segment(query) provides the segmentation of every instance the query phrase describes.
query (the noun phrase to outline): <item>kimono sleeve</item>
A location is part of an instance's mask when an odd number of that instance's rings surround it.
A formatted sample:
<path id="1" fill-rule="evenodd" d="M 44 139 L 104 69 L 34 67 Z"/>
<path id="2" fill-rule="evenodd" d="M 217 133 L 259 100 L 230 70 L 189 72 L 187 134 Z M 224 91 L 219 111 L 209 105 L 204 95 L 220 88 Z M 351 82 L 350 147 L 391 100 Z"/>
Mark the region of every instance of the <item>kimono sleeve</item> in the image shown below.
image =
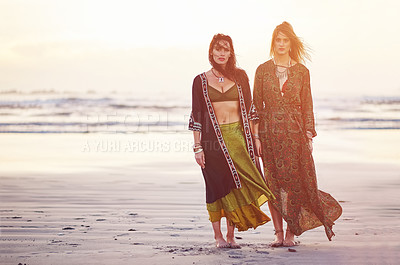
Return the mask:
<path id="1" fill-rule="evenodd" d="M 252 107 L 252 98 L 251 91 L 249 83 L 249 79 L 245 71 L 241 69 L 240 74 L 240 81 L 239 83 L 242 89 L 245 105 L 246 112 L 246 116 L 251 120 L 251 116 L 252 112 L 251 113 Z"/>
<path id="2" fill-rule="evenodd" d="M 201 81 L 199 76 L 198 76 L 194 79 L 192 89 L 192 109 L 189 121 L 189 125 L 188 129 L 192 131 L 197 131 L 201 132 L 202 130 L 202 115 L 201 100 L 202 100 L 200 92 L 201 92 Z"/>
<path id="3" fill-rule="evenodd" d="M 259 66 L 256 71 L 254 82 L 253 93 L 253 100 L 251 105 L 250 116 L 250 120 L 256 121 L 256 123 L 259 119 L 259 117 L 258 112 L 263 110 L 263 92 L 262 94 L 263 86 L 263 71 L 260 66 Z"/>
<path id="4" fill-rule="evenodd" d="M 306 132 L 311 134 L 313 138 L 317 135 L 317 134 L 315 130 L 315 123 L 313 109 L 313 104 L 311 91 L 310 84 L 310 75 L 308 69 L 307 69 L 303 77 L 302 87 L 301 92 L 301 106 L 303 121 Z"/>

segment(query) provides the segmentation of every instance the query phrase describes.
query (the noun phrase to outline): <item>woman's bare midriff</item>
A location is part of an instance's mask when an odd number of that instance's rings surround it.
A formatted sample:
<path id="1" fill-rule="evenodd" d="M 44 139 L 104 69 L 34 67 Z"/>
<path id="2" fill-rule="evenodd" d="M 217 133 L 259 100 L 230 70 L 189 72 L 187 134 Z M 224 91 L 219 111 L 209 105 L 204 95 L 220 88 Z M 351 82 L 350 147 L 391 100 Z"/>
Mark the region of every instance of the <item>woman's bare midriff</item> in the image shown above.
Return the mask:
<path id="1" fill-rule="evenodd" d="M 214 102 L 213 105 L 214 110 L 219 124 L 227 124 L 239 121 L 241 120 L 240 110 L 239 103 L 238 101 L 224 101 L 222 102 Z"/>

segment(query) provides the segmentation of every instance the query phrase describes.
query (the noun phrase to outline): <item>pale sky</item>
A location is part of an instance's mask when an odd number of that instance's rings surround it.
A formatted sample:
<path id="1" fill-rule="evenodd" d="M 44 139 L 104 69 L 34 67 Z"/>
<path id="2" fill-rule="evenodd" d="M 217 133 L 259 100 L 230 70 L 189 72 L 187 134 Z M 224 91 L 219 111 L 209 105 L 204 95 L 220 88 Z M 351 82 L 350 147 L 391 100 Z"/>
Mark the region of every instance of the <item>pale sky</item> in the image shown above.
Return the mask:
<path id="1" fill-rule="evenodd" d="M 239 66 L 246 70 L 252 83 L 257 66 L 269 59 L 270 42 L 273 29 L 284 20 L 291 23 L 297 35 L 303 38 L 312 49 L 312 61 L 306 64 L 311 73 L 313 96 L 338 95 L 400 95 L 400 54 L 399 50 L 400 44 L 400 1 L 394 0 L 368 1 L 348 0 L 326 1 L 310 0 L 250 1 L 203 1 L 151 0 L 145 1 L 97 0 L 0 0 L 0 91 L 15 89 L 23 91 L 46 89 L 77 91 L 93 90 L 103 92 L 120 91 L 139 95 L 176 95 L 189 96 L 194 76 L 210 68 L 207 55 L 209 43 L 216 32 L 230 35 L 233 40 Z"/>

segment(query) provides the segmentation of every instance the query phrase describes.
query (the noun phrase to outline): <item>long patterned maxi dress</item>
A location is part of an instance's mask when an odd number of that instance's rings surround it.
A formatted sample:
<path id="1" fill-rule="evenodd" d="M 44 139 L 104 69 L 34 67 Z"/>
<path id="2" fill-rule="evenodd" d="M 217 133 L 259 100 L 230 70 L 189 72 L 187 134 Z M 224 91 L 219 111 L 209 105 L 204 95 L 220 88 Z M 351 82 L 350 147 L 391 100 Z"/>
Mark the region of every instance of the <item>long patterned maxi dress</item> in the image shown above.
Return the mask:
<path id="1" fill-rule="evenodd" d="M 273 59 L 257 67 L 253 97 L 255 119 L 259 119 L 259 132 L 263 149 L 262 157 L 267 185 L 276 197 L 271 203 L 282 215 L 291 231 L 297 236 L 310 229 L 323 225 L 329 241 L 334 234 L 332 228 L 334 222 L 342 214 L 342 209 L 338 202 L 328 193 L 318 190 L 314 163 L 312 155 L 308 145 L 307 132 L 311 133 L 313 137 L 316 136 L 314 121 L 312 97 L 310 87 L 310 78 L 308 69 L 299 62 L 288 69 L 288 77 L 281 91 Z"/>

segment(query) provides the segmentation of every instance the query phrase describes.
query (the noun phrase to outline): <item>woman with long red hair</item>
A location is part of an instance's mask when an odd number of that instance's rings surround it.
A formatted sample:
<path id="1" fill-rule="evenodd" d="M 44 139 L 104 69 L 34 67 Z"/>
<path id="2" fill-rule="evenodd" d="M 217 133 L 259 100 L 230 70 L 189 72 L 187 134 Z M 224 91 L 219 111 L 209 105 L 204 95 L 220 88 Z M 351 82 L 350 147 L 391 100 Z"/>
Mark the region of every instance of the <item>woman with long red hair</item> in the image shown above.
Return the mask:
<path id="1" fill-rule="evenodd" d="M 192 111 L 188 129 L 193 130 L 194 140 L 194 151 L 196 161 L 201 168 L 206 183 L 206 198 L 207 208 L 214 232 L 217 247 L 223 248 L 227 247 L 234 248 L 241 247 L 234 241 L 234 231 L 235 227 L 241 232 L 258 226 L 270 221 L 269 217 L 258 208 L 273 197 L 256 166 L 254 146 L 249 123 L 249 114 L 251 102 L 251 93 L 248 78 L 245 71 L 236 67 L 236 60 L 232 40 L 228 35 L 218 34 L 212 38 L 209 49 L 209 60 L 212 68 L 206 72 L 202 73 L 195 77 L 192 89 Z M 227 234 L 225 240 L 221 231 L 221 217 L 227 217 Z"/>

